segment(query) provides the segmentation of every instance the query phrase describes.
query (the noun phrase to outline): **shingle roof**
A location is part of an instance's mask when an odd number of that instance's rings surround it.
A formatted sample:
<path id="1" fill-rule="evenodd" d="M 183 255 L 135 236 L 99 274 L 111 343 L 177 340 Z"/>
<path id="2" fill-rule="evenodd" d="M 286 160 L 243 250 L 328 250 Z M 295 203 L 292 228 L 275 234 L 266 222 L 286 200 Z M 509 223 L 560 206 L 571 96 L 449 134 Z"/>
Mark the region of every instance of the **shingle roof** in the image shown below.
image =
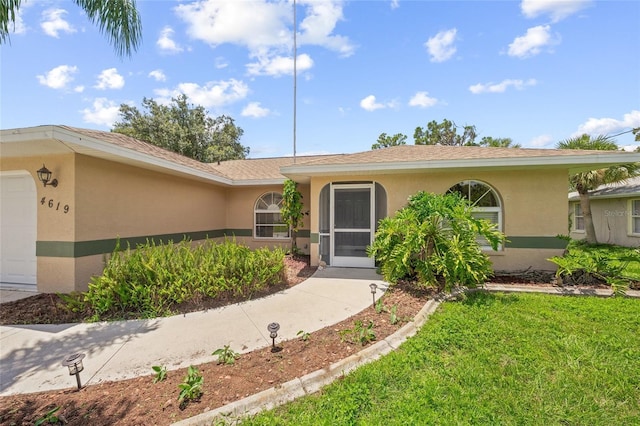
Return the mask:
<path id="1" fill-rule="evenodd" d="M 158 158 L 186 166 L 191 168 L 209 173 L 217 174 L 222 177 L 226 177 L 225 175 L 213 169 L 207 164 L 154 145 L 120 133 L 110 132 L 65 126 L 57 126 L 69 131 L 89 137 L 140 153 L 149 155 Z"/>
<path id="2" fill-rule="evenodd" d="M 521 167 L 525 166 L 544 167 L 551 165 L 562 167 L 590 167 L 594 165 L 606 167 L 607 163 L 616 164 L 628 161 L 639 161 L 640 155 L 615 151 L 599 151 L 472 147 L 405 145 L 349 154 L 298 156 L 294 162 L 293 157 L 287 157 L 235 160 L 218 163 L 203 163 L 122 134 L 67 126 L 51 126 L 67 133 L 80 142 L 84 137 L 95 141 L 83 147 L 85 155 L 99 155 L 103 152 L 111 151 L 110 158 L 114 159 L 143 154 L 142 161 L 153 163 L 152 157 L 158 159 L 162 167 L 173 169 L 177 164 L 182 172 L 193 171 L 196 176 L 227 184 L 266 184 L 281 181 L 288 177 L 305 180 L 314 174 L 341 173 L 385 173 L 391 171 L 402 171 L 472 167 Z M 109 144 L 125 151 L 113 151 L 99 144 Z"/>
<path id="3" fill-rule="evenodd" d="M 304 161 L 304 164 L 314 165 L 327 164 L 397 163 L 420 161 L 458 160 L 523 158 L 569 156 L 592 154 L 607 154 L 607 151 L 570 150 L 550 149 L 504 148 L 465 146 L 402 145 L 401 145 L 392 147 L 350 154 L 344 154 Z M 611 151 L 615 153 L 619 151 Z"/>
<path id="4" fill-rule="evenodd" d="M 640 177 L 636 177 L 626 180 L 628 181 L 614 184 L 603 185 L 594 190 L 589 192 L 590 198 L 594 199 L 601 198 L 613 198 L 635 196 L 640 196 Z M 577 192 L 571 192 L 569 195 L 569 201 L 575 201 L 579 200 L 579 196 Z"/>

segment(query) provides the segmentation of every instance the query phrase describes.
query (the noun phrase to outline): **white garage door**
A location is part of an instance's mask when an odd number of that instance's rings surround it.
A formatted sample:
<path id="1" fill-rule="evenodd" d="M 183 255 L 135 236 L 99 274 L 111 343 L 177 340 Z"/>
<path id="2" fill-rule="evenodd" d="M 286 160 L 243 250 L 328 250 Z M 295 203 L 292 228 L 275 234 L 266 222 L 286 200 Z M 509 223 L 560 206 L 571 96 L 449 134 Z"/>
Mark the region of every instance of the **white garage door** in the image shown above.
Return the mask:
<path id="1" fill-rule="evenodd" d="M 37 280 L 36 244 L 37 230 L 37 194 L 34 180 L 28 172 L 0 172 L 0 283 L 36 285 Z"/>

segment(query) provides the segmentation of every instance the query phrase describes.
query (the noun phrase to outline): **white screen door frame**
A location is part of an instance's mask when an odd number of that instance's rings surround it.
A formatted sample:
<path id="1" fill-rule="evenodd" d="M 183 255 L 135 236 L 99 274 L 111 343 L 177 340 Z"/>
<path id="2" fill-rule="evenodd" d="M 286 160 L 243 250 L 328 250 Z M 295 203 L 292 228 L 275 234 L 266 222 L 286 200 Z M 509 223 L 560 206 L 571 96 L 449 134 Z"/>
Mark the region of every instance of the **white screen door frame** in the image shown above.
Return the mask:
<path id="1" fill-rule="evenodd" d="M 375 232 L 375 185 L 371 183 L 363 183 L 361 184 L 332 184 L 330 197 L 331 213 L 330 222 L 331 234 L 331 242 L 330 253 L 332 266 L 341 267 L 375 268 L 375 260 L 366 255 L 366 247 L 372 243 Z"/>

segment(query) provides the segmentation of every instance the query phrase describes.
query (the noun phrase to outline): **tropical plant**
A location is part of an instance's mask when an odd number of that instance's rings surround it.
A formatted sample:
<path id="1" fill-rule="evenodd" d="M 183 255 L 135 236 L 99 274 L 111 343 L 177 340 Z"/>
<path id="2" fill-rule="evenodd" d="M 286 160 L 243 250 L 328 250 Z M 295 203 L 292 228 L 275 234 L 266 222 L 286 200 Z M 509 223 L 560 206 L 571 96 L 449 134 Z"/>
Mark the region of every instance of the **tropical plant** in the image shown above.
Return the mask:
<path id="1" fill-rule="evenodd" d="M 231 349 L 230 345 L 226 345 L 222 348 L 217 348 L 211 355 L 217 356 L 218 364 L 230 365 L 234 364 L 236 359 L 237 359 L 241 356 Z"/>
<path id="2" fill-rule="evenodd" d="M 119 57 L 129 56 L 136 51 L 142 40 L 142 27 L 139 13 L 137 9 L 135 0 L 73 0 L 73 2 L 85 12 L 90 21 L 98 26 L 101 33 L 105 34 L 114 48 Z M 0 45 L 9 41 L 9 35 L 12 31 L 11 24 L 15 25 L 23 0 L 3 0 L 0 7 Z"/>
<path id="3" fill-rule="evenodd" d="M 249 148 L 240 144 L 240 139 L 243 134 L 243 130 L 235 124 L 232 118 L 224 115 L 216 118 L 210 117 L 203 106 L 195 106 L 189 103 L 187 95 L 182 94 L 172 99 L 169 105 L 160 104 L 153 99 L 143 98 L 142 105 L 145 111 L 141 112 L 134 106 L 124 104 L 120 106 L 121 121 L 115 123 L 112 131 L 130 136 L 194 159 L 207 163 L 237 159 L 244 159 L 249 153 Z"/>
<path id="4" fill-rule="evenodd" d="M 303 224 L 303 219 L 304 215 L 303 210 L 302 195 L 297 188 L 297 182 L 290 179 L 286 179 L 283 185 L 283 194 L 281 210 L 281 215 L 284 222 L 288 225 L 291 230 L 292 235 L 291 242 L 291 253 L 294 254 L 298 251 L 297 242 L 297 234 L 299 229 Z"/>
<path id="5" fill-rule="evenodd" d="M 468 201 L 457 193 L 439 195 L 423 192 L 419 192 L 409 198 L 408 205 L 400 210 L 392 217 L 381 219 L 372 245 L 367 248 L 368 255 L 375 258 L 379 263 L 382 274 L 387 281 L 393 283 L 404 279 L 412 281 L 420 286 L 436 286 L 440 290 L 450 291 L 454 286 L 465 286 L 474 287 L 484 282 L 492 274 L 491 263 L 487 255 L 482 251 L 478 238 L 483 237 L 495 251 L 505 240 L 504 235 L 489 221 L 474 218 Z"/>
<path id="6" fill-rule="evenodd" d="M 183 382 L 178 385 L 180 391 L 178 399 L 180 406 L 184 406 L 188 402 L 197 400 L 202 394 L 202 388 L 204 381 L 204 379 L 199 371 L 193 366 L 188 367 L 187 375 L 184 377 Z"/>
<path id="7" fill-rule="evenodd" d="M 152 366 L 152 369 L 155 373 L 153 381 L 153 383 L 157 383 L 165 380 L 167 376 L 167 370 L 166 366 Z"/>
<path id="8" fill-rule="evenodd" d="M 597 238 L 594 226 L 589 195 L 589 191 L 594 190 L 600 186 L 606 184 L 620 183 L 636 176 L 640 176 L 640 163 L 630 163 L 606 168 L 575 173 L 569 177 L 570 186 L 578 192 L 580 199 L 580 204 L 584 220 L 585 232 L 585 241 L 590 244 L 597 244 Z M 604 136 L 591 137 L 590 135 L 585 134 L 562 141 L 557 144 L 557 148 L 562 149 L 591 150 L 604 150 L 611 151 L 619 149 L 616 143 L 608 137 Z"/>

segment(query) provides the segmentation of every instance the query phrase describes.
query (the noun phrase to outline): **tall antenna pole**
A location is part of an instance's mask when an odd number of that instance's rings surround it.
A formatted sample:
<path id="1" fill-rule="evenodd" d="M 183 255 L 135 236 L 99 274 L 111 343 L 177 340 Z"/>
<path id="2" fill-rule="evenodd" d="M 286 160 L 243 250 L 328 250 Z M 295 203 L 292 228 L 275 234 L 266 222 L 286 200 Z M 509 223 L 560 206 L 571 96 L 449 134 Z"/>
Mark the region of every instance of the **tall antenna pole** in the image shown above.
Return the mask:
<path id="1" fill-rule="evenodd" d="M 297 111 L 297 28 L 296 5 L 296 0 L 293 0 L 293 159 L 294 165 L 296 162 L 296 133 Z"/>

